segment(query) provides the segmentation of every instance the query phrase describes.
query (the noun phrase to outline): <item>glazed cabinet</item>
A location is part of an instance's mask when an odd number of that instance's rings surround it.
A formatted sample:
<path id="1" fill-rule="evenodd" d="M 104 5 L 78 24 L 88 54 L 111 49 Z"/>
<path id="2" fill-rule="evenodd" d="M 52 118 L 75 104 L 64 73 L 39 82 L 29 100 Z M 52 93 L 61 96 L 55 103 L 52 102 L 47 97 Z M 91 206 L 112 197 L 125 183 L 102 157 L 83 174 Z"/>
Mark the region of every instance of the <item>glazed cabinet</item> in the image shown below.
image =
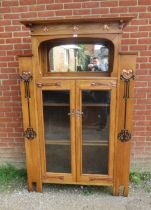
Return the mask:
<path id="1" fill-rule="evenodd" d="M 43 83 L 43 87 L 38 89 L 38 99 L 39 103 L 38 107 L 39 117 L 39 123 L 41 139 L 41 151 L 43 149 L 41 156 L 43 161 L 43 176 L 49 179 L 52 181 L 68 183 L 74 182 L 83 183 L 85 182 L 93 184 L 98 180 L 104 179 L 103 181 L 113 179 L 113 153 L 114 149 L 115 113 L 115 99 L 116 93 L 115 89 L 116 85 L 116 81 L 109 81 L 109 82 L 97 80 L 80 80 L 76 81 L 72 80 L 50 80 L 48 84 Z"/>
<path id="2" fill-rule="evenodd" d="M 131 125 L 132 119 L 133 89 L 136 54 L 132 53 L 125 53 L 120 51 L 120 41 L 123 29 L 133 17 L 123 17 L 119 18 L 98 18 L 78 19 L 56 20 L 25 20 L 21 22 L 30 28 L 32 37 L 32 55 L 19 55 L 20 80 L 24 130 L 23 135 L 25 139 L 26 161 L 28 180 L 28 187 L 29 191 L 33 190 L 33 184 L 36 184 L 36 190 L 41 192 L 43 183 L 77 184 L 82 185 L 100 185 L 113 186 L 113 195 L 119 195 L 122 187 L 123 195 L 128 196 L 128 181 L 130 161 L 130 150 L 132 126 Z M 88 30 L 91 26 L 93 30 Z"/>

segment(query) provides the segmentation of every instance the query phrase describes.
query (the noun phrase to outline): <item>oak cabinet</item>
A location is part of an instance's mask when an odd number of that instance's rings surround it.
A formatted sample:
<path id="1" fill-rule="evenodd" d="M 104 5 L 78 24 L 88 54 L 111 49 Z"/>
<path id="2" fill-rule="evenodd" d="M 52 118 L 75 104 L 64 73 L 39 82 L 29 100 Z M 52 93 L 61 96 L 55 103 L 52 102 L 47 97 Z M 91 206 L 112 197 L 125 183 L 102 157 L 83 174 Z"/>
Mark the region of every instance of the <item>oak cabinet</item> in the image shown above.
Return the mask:
<path id="1" fill-rule="evenodd" d="M 88 185 L 108 185 L 113 186 L 113 195 L 119 195 L 119 188 L 123 187 L 123 195 L 128 196 L 128 179 L 130 159 L 131 125 L 132 102 L 133 84 L 135 65 L 135 54 L 124 53 L 119 51 L 120 39 L 124 25 L 130 21 L 132 17 L 124 17 L 120 18 L 95 18 L 67 20 L 25 20 L 21 22 L 31 29 L 32 41 L 32 55 L 23 55 L 19 57 L 21 85 L 21 94 L 23 115 L 25 144 L 28 181 L 28 188 L 31 192 L 33 183 L 36 183 L 36 187 L 37 191 L 42 191 L 42 183 L 58 183 Z M 93 27 L 94 30 L 89 31 L 89 27 Z"/>

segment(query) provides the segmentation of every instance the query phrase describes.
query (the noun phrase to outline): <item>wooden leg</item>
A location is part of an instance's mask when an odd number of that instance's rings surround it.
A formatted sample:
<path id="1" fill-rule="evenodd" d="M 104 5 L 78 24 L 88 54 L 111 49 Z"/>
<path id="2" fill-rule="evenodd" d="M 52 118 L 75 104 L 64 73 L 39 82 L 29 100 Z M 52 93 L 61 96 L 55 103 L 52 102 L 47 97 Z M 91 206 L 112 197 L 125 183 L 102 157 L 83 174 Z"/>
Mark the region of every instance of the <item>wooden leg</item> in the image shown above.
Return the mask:
<path id="1" fill-rule="evenodd" d="M 32 182 L 29 182 L 28 180 L 28 190 L 29 192 L 33 191 L 33 186 Z"/>
<path id="2" fill-rule="evenodd" d="M 37 182 L 36 185 L 36 191 L 38 192 L 42 192 L 42 182 L 40 181 L 41 182 Z"/>
<path id="3" fill-rule="evenodd" d="M 129 188 L 128 190 L 128 185 L 125 185 L 124 192 L 124 196 L 127 197 L 128 197 L 128 192 Z"/>
<path id="4" fill-rule="evenodd" d="M 119 186 L 115 185 L 113 185 L 113 195 L 115 196 L 119 196 Z"/>
<path id="5" fill-rule="evenodd" d="M 113 195 L 116 196 L 120 196 L 118 195 L 122 196 L 122 195 L 126 197 L 128 196 L 128 185 L 121 186 L 115 185 L 117 186 L 113 186 Z"/>

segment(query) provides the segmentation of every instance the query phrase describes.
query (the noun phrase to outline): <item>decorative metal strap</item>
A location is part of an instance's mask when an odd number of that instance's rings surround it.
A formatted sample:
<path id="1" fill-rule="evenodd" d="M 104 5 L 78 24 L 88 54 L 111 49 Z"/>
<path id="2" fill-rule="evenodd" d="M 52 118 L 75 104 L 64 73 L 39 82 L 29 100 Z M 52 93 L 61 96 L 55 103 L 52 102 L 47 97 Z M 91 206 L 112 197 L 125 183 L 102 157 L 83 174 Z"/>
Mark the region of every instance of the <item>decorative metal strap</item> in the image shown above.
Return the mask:
<path id="1" fill-rule="evenodd" d="M 91 177 L 90 176 L 89 181 L 99 181 L 106 180 L 106 178 L 100 177 Z M 112 178 L 108 178 L 108 180 L 112 181 Z"/>
<path id="2" fill-rule="evenodd" d="M 124 81 L 124 93 L 123 98 L 125 101 L 124 119 L 124 129 L 121 130 L 118 134 L 118 139 L 122 141 L 123 142 L 129 141 L 131 138 L 131 133 L 126 129 L 127 115 L 127 101 L 129 98 L 129 94 L 130 80 L 133 79 L 134 81 L 135 75 L 134 77 L 133 70 L 131 69 L 123 69 L 122 73 L 120 77 L 120 79 Z"/>
<path id="3" fill-rule="evenodd" d="M 116 81 L 112 81 L 107 83 L 105 82 L 93 82 L 89 85 L 94 86 L 109 86 L 116 87 Z"/>
<path id="4" fill-rule="evenodd" d="M 31 126 L 31 122 L 30 109 L 30 100 L 31 96 L 30 93 L 30 89 L 29 84 L 30 82 L 33 78 L 31 74 L 31 72 L 23 72 L 21 76 L 20 74 L 20 79 L 24 81 L 25 91 L 25 97 L 27 101 L 28 113 L 28 125 L 29 125 L 27 129 L 24 132 L 23 136 L 28 139 L 31 140 L 32 140 L 36 137 L 36 133 Z"/>
<path id="5" fill-rule="evenodd" d="M 41 88 L 43 86 L 55 86 L 60 87 L 61 85 L 61 83 L 60 82 L 48 83 L 37 82 L 36 85 L 37 87 Z"/>
<path id="6" fill-rule="evenodd" d="M 64 180 L 64 176 L 49 176 L 51 175 L 47 176 L 46 175 L 42 177 L 45 179 L 55 179 Z"/>
<path id="7" fill-rule="evenodd" d="M 32 79 L 32 76 L 30 72 L 23 72 L 21 76 L 20 74 L 20 79 L 24 81 L 25 89 L 25 98 L 28 98 L 29 100 L 30 96 L 30 93 L 29 84 Z"/>

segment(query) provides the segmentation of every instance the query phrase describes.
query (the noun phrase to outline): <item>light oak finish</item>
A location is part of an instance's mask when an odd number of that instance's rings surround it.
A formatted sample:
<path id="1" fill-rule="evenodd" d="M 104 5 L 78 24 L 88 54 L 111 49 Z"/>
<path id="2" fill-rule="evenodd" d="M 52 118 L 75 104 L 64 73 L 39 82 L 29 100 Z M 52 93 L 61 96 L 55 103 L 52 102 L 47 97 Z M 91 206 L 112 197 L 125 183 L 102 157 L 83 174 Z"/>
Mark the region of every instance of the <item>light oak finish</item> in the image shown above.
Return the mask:
<path id="1" fill-rule="evenodd" d="M 26 158 L 26 162 L 28 181 L 28 190 L 32 192 L 33 188 L 32 184 L 35 183 L 36 183 L 36 187 L 37 191 L 42 191 L 42 184 L 41 171 L 40 156 L 39 149 L 40 151 L 39 144 L 39 140 L 38 136 L 33 140 L 35 141 L 30 141 L 26 139 L 25 140 Z M 30 106 L 31 124 L 32 126 L 35 131 L 38 132 L 38 128 L 36 114 L 34 110 L 36 109 L 36 98 L 34 86 L 34 77 L 30 84 L 30 92 L 31 96 L 30 101 Z M 28 126 L 28 120 L 29 116 L 28 115 L 28 111 L 27 102 L 25 98 L 25 88 L 24 83 L 22 80 L 20 83 L 21 90 L 22 108 L 23 114 L 23 118 L 24 130 L 26 130 Z M 32 74 L 33 60 L 31 56 L 27 56 L 29 57 L 19 57 L 19 64 L 20 74 L 21 76 L 23 72 L 29 70 Z"/>
<path id="2" fill-rule="evenodd" d="M 100 80 L 95 83 L 99 85 L 97 85 L 92 87 L 93 80 L 80 80 L 76 82 L 76 91 L 77 95 L 76 106 L 82 113 L 82 98 L 81 91 L 84 90 L 106 90 L 111 91 L 111 95 L 110 112 L 111 113 L 110 116 L 109 143 L 109 152 L 108 171 L 108 175 L 106 175 L 106 179 L 114 177 L 113 176 L 113 169 L 114 149 L 114 143 L 115 123 L 115 117 L 116 97 L 116 88 L 111 86 L 112 82 L 116 87 L 116 80 L 110 81 L 110 84 L 108 81 L 104 81 Z M 81 118 L 77 116 L 76 119 L 77 130 L 76 133 L 78 137 L 77 146 L 77 181 L 88 182 L 100 180 L 101 182 L 101 176 L 103 175 L 83 175 L 82 172 L 82 120 Z M 104 84 L 100 86 L 99 84 Z"/>
<path id="3" fill-rule="evenodd" d="M 31 118 L 31 125 L 37 135 L 32 141 L 25 138 L 26 159 L 28 182 L 28 187 L 29 191 L 33 190 L 33 184 L 36 183 L 36 191 L 42 192 L 42 183 L 78 184 L 79 185 L 104 185 L 113 187 L 113 195 L 120 195 L 119 189 L 122 185 L 124 189 L 123 195 L 128 196 L 128 184 L 130 161 L 130 147 L 131 141 L 126 142 L 122 142 L 116 137 L 123 127 L 124 119 L 124 102 L 123 97 L 124 83 L 120 78 L 123 69 L 132 69 L 134 74 L 136 59 L 136 55 L 120 52 L 120 47 L 121 37 L 123 29 L 133 17 L 131 16 L 124 17 L 110 18 L 91 18 L 52 20 L 23 20 L 20 22 L 30 28 L 32 40 L 32 55 L 23 55 L 19 57 L 19 61 L 20 75 L 24 72 L 31 72 L 33 79 L 29 83 L 31 98 L 29 99 L 30 113 L 28 111 L 27 101 L 25 97 L 25 86 L 24 81 L 20 81 L 23 118 L 24 130 L 28 127 L 29 113 Z M 82 104 L 81 90 L 107 90 L 111 92 L 110 110 L 109 135 L 109 144 L 104 138 L 101 143 L 94 136 L 93 143 L 88 139 L 83 144 L 94 148 L 96 146 L 109 147 L 108 164 L 108 173 L 104 175 L 102 174 L 82 174 L 82 120 L 81 114 L 82 110 L 82 106 L 91 108 L 92 104 L 88 103 Z M 106 73 L 102 72 L 90 72 L 56 73 L 48 72 L 48 54 L 47 45 L 54 43 L 68 43 L 69 39 L 78 44 L 78 40 L 89 41 L 95 43 L 108 43 L 110 47 L 110 61 L 109 66 L 110 72 Z M 68 108 L 69 104 L 64 102 L 59 104 L 55 102 L 53 103 L 47 102 L 43 103 L 42 91 L 70 91 L 70 142 L 63 138 L 58 141 L 54 139 L 45 138 L 43 106 L 49 109 L 50 107 Z M 62 145 L 66 146 L 71 145 L 71 173 L 59 173 L 46 170 L 46 145 Z M 127 128 L 132 133 L 132 112 L 134 81 L 130 81 L 130 99 L 128 99 L 127 116 Z M 109 107 L 109 104 L 101 103 L 94 103 L 92 108 L 105 107 Z M 78 27 L 77 31 L 74 27 Z"/>
<path id="4" fill-rule="evenodd" d="M 20 21 L 21 23 L 28 27 L 32 27 L 34 25 L 43 25 L 52 24 L 50 25 L 57 24 L 67 24 L 67 25 L 72 23 L 73 24 L 80 23 L 78 24 L 85 23 L 91 23 L 89 24 L 101 22 L 104 23 L 108 22 L 112 23 L 112 24 L 117 22 L 118 23 L 126 23 L 130 21 L 131 19 L 135 17 L 136 16 L 121 16 L 119 17 L 88 17 L 77 18 L 71 19 L 72 18 L 64 19 L 41 19 L 37 20 L 33 19 L 29 19 L 25 20 L 25 19 Z"/>
<path id="5" fill-rule="evenodd" d="M 43 105 L 44 105 L 42 101 L 42 91 L 47 90 L 68 90 L 70 93 L 70 110 L 73 110 L 75 107 L 75 92 L 74 90 L 75 86 L 75 82 L 73 81 L 71 81 L 57 80 L 58 83 L 60 83 L 60 86 L 45 86 L 45 85 L 41 88 L 37 88 L 37 99 L 39 103 L 38 110 L 37 110 L 39 114 L 38 116 L 39 118 L 38 123 L 39 121 L 39 134 L 40 138 L 41 156 L 42 172 L 42 176 L 44 180 L 45 178 L 45 174 L 47 173 L 46 168 L 46 161 L 45 157 L 46 157 L 44 132 L 44 127 L 43 118 L 44 120 L 42 109 L 43 111 Z M 61 179 L 58 177 L 62 176 L 63 177 L 62 181 L 70 180 L 71 182 L 75 180 L 76 175 L 75 158 L 75 120 L 73 116 L 71 114 L 70 119 L 70 135 L 71 153 L 72 154 L 71 161 L 72 162 L 71 165 L 72 173 L 70 174 L 64 174 L 48 173 L 52 176 L 50 177 L 56 177 L 53 179 Z M 49 80 L 49 83 L 54 84 L 55 84 L 54 80 Z M 53 142 L 58 145 L 56 142 L 51 140 L 51 145 Z M 48 144 L 47 141 L 46 139 L 46 144 Z M 64 142 L 61 143 L 64 144 Z"/>
<path id="6" fill-rule="evenodd" d="M 130 160 L 130 156 L 131 140 L 127 142 L 124 143 L 118 140 L 115 143 L 115 158 L 114 177 L 114 181 L 113 194 L 115 195 L 119 195 L 121 186 L 123 187 L 124 193 L 123 191 L 124 196 L 128 196 L 128 186 L 129 178 Z M 121 75 L 123 69 L 133 69 L 133 73 L 135 73 L 136 55 L 137 54 L 125 54 L 127 53 L 120 55 L 120 60 L 118 82 L 117 96 L 118 104 L 117 102 L 117 107 L 116 124 L 116 137 L 120 131 L 123 127 L 124 121 L 124 102 L 123 97 L 124 87 L 124 83 L 120 78 L 120 73 Z M 128 99 L 127 110 L 127 128 L 132 134 L 132 120 L 133 106 L 134 86 L 134 82 L 135 81 L 131 80 L 130 85 L 130 98 Z"/>

